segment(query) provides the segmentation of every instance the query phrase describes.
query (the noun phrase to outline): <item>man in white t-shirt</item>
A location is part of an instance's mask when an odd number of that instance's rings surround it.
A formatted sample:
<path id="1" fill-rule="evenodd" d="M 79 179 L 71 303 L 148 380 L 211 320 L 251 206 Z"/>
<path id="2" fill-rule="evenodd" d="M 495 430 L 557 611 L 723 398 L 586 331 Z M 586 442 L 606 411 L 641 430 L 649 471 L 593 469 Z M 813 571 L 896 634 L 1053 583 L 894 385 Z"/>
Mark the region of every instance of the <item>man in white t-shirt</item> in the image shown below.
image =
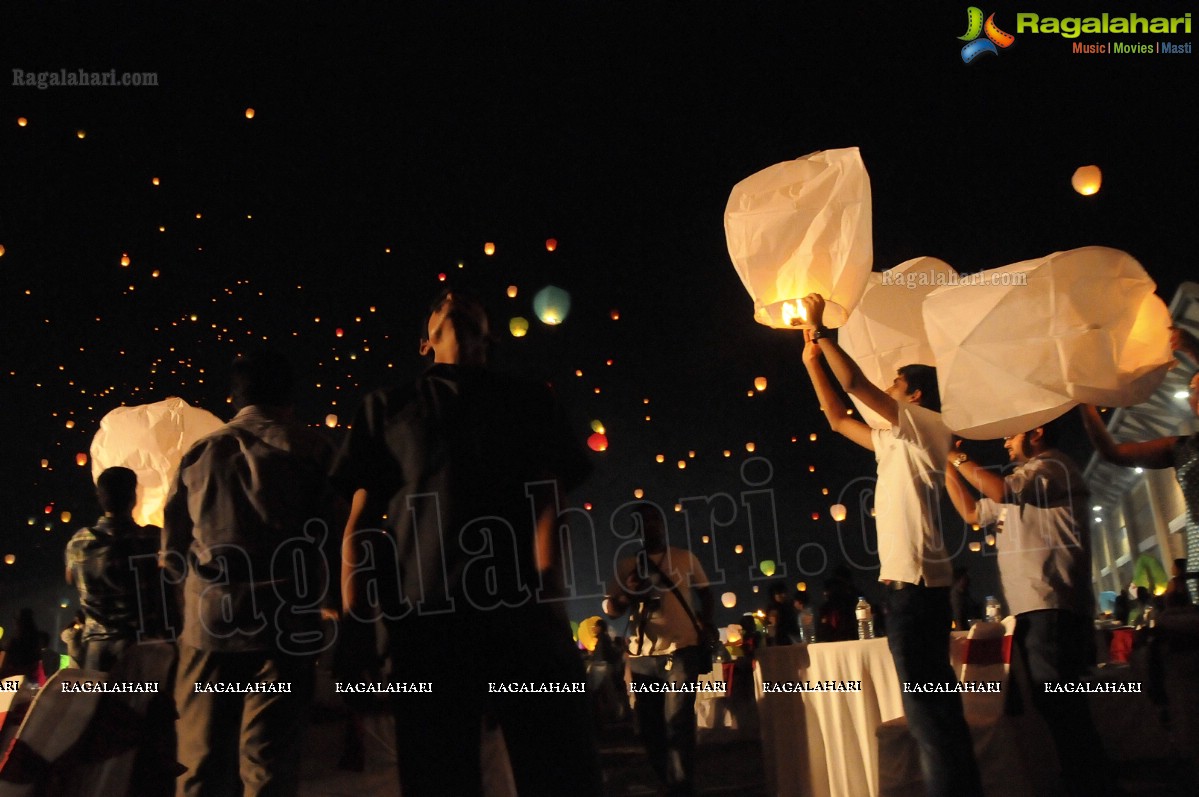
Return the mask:
<path id="1" fill-rule="evenodd" d="M 900 683 L 950 683 L 956 680 L 949 658 L 948 643 L 951 621 L 949 594 L 953 567 L 939 528 L 939 502 L 946 452 L 953 436 L 941 420 L 935 368 L 924 365 L 903 365 L 886 391 L 872 384 L 822 327 L 825 299 L 814 293 L 802 300 L 805 316 L 815 329 L 806 330 L 803 360 L 830 428 L 875 454 L 877 463 L 875 507 L 881 582 L 886 586 L 887 637 Z M 959 694 L 950 692 L 903 690 L 902 699 L 910 730 L 917 743 L 926 793 L 938 797 L 972 797 L 983 793 Z M 889 422 L 890 428 L 876 429 L 848 415 L 846 405 L 821 363 L 826 361 L 842 388 Z"/>
<path id="2" fill-rule="evenodd" d="M 608 588 L 603 610 L 611 617 L 620 617 L 632 608 L 633 618 L 628 640 L 638 731 L 654 769 L 669 795 L 683 797 L 695 794 L 693 780 L 696 739 L 695 691 L 666 691 L 694 682 L 711 668 L 710 652 L 700 637 L 712 627 L 713 605 L 708 579 L 699 561 L 689 550 L 668 546 L 663 511 L 649 503 L 636 506 L 633 514 L 644 535 L 644 549 L 636 555 L 622 559 Z"/>
<path id="3" fill-rule="evenodd" d="M 1080 682 L 1094 662 L 1092 581 L 1088 522 L 1089 495 L 1084 477 L 1074 462 L 1055 448 L 1059 425 L 1053 422 L 1004 439 L 1004 445 L 1016 467 L 1005 478 L 971 460 L 960 450 L 948 453 L 947 492 L 965 522 L 996 526 L 996 549 L 1001 580 L 1010 612 L 1015 616 L 1014 653 L 1027 673 L 1033 706 L 1045 720 L 1055 740 L 1063 780 L 1060 793 L 1070 795 L 1104 795 L 1114 793 L 1115 783 L 1090 713 L 1087 695 L 1074 692 L 1057 692 L 1050 684 Z M 963 483 L 979 489 L 983 496 L 976 499 Z"/>

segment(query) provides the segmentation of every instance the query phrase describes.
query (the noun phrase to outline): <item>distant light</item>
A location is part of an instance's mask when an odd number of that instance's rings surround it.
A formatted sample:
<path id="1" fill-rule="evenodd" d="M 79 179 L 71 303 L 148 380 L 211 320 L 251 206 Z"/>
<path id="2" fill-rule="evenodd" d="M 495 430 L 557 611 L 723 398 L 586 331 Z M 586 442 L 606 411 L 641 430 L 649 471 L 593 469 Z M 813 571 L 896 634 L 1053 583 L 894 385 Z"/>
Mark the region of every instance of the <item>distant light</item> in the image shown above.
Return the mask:
<path id="1" fill-rule="evenodd" d="M 251 107 L 247 107 L 245 110 L 245 119 L 253 119 L 255 116 L 255 109 Z"/>
<path id="2" fill-rule="evenodd" d="M 485 255 L 490 256 L 494 255 L 496 250 L 496 246 L 494 242 L 485 242 L 483 249 Z"/>
<path id="3" fill-rule="evenodd" d="M 1098 166 L 1092 165 L 1086 165 L 1076 169 L 1071 179 L 1071 183 L 1075 191 L 1082 195 L 1087 196 L 1097 193 L 1100 188 L 1102 180 L 1102 173 Z"/>
<path id="4" fill-rule="evenodd" d="M 1098 512 L 1102 510 L 1102 506 L 1100 505 L 1095 505 L 1092 507 L 1093 511 Z"/>
<path id="5" fill-rule="evenodd" d="M 764 376 L 760 376 L 754 379 L 754 388 L 759 392 L 765 391 L 767 388 L 767 380 Z"/>
<path id="6" fill-rule="evenodd" d="M 1134 467 L 1134 472 L 1138 474 L 1142 474 L 1145 470 L 1141 467 L 1136 467 L 1135 469 Z"/>
<path id="7" fill-rule="evenodd" d="M 152 181 L 152 185 L 157 186 L 161 185 L 160 184 L 160 178 L 156 177 L 153 177 L 151 183 Z"/>
<path id="8" fill-rule="evenodd" d="M 329 428 L 336 428 L 338 424 L 339 420 L 337 415 L 331 413 L 326 416 L 325 421 L 325 425 Z"/>
<path id="9" fill-rule="evenodd" d="M 746 451 L 752 453 L 754 452 L 756 447 L 754 442 L 747 442 L 745 446 Z"/>
<path id="10" fill-rule="evenodd" d="M 681 470 L 686 468 L 687 466 L 686 460 L 677 460 L 677 467 Z"/>
<path id="11" fill-rule="evenodd" d="M 83 140 L 86 136 L 86 130 L 79 129 L 76 133 L 77 138 Z"/>
<path id="12" fill-rule="evenodd" d="M 1189 394 L 1188 390 L 1180 390 L 1175 392 L 1174 397 L 1178 399 L 1184 399 L 1188 398 Z"/>
<path id="13" fill-rule="evenodd" d="M 509 298 L 516 298 L 518 291 L 518 287 L 514 284 L 508 286 L 506 293 Z"/>
<path id="14" fill-rule="evenodd" d="M 701 538 L 701 542 L 704 544 L 708 544 L 710 541 L 710 537 L 707 535 L 703 535 Z"/>
<path id="15" fill-rule="evenodd" d="M 19 127 L 26 127 L 29 121 L 24 117 L 20 117 L 16 120 Z"/>
<path id="16" fill-rule="evenodd" d="M 1094 517 L 1094 519 L 1095 523 L 1102 523 L 1102 517 L 1098 516 Z"/>
<path id="17" fill-rule="evenodd" d="M 739 544 L 735 546 L 734 551 L 737 554 L 742 554 L 744 551 L 743 545 Z"/>
<path id="18" fill-rule="evenodd" d="M 655 460 L 658 463 L 663 463 L 664 461 L 664 456 L 663 454 L 660 454 L 656 455 Z"/>
<path id="19" fill-rule="evenodd" d="M 644 491 L 640 488 L 636 488 L 633 493 L 635 498 L 640 499 L 644 497 Z"/>

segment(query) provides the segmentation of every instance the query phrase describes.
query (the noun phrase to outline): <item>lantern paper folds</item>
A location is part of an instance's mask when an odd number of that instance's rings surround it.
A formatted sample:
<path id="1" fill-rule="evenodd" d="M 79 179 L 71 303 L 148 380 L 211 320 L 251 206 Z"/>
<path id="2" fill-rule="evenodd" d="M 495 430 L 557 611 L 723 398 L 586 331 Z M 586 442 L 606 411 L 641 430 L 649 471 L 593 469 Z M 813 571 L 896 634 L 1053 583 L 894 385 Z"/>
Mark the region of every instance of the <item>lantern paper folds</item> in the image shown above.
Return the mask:
<path id="1" fill-rule="evenodd" d="M 815 292 L 826 298 L 825 326 L 836 327 L 843 325 L 865 288 L 872 263 L 872 237 L 871 197 L 869 179 L 857 148 L 820 151 L 792 161 L 776 164 L 743 180 L 733 188 L 725 211 L 725 232 L 731 260 L 754 304 L 755 321 L 778 329 L 804 325 L 799 300 Z"/>
<path id="2" fill-rule="evenodd" d="M 838 334 L 838 343 L 860 366 L 864 374 L 874 385 L 885 390 L 895 378 L 898 368 L 911 364 L 935 365 L 934 357 L 925 332 L 921 309 L 925 297 L 938 287 L 950 284 L 958 277 L 956 271 L 943 261 L 932 257 L 917 257 L 883 272 L 870 274 L 868 284 L 856 308 Z M 873 428 L 889 428 L 888 422 L 855 397 L 851 397 L 863 420 Z"/>
<path id="3" fill-rule="evenodd" d="M 225 424 L 211 412 L 190 406 L 181 398 L 173 397 L 153 404 L 116 408 L 104 416 L 90 447 L 93 481 L 105 469 L 116 466 L 128 467 L 136 473 L 138 481 L 138 503 L 134 510 L 134 519 L 140 524 L 162 525 L 164 506 L 182 457 L 194 443 Z"/>
<path id="4" fill-rule="evenodd" d="M 1081 403 L 1128 407 L 1148 400 L 1173 363 L 1169 342 L 1170 313 L 1154 292 L 1156 285 L 1136 260 L 1123 251 L 1102 247 L 1085 247 L 984 272 L 968 282 L 936 290 L 925 300 L 923 312 L 929 342 L 936 358 L 944 420 L 954 432 L 969 439 L 986 439 L 1017 434 L 1048 422 Z"/>

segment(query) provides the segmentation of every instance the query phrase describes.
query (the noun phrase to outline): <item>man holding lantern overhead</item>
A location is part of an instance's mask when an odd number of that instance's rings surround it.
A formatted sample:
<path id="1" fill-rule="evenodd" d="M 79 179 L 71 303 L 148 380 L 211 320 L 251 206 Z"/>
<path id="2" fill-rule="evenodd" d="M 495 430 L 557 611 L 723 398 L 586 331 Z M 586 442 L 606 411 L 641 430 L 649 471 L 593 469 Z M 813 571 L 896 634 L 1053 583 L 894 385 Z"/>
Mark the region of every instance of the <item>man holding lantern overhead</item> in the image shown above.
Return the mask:
<path id="1" fill-rule="evenodd" d="M 887 637 L 900 683 L 951 683 L 956 680 L 949 658 L 951 562 L 936 520 L 939 514 L 940 476 L 944 470 L 952 435 L 941 419 L 936 370 L 929 365 L 903 365 L 886 391 L 872 384 L 823 327 L 825 300 L 816 293 L 802 299 L 804 315 L 813 328 L 805 330 L 803 359 L 823 412 L 833 430 L 874 453 L 878 464 L 875 500 L 881 582 L 886 585 Z M 982 794 L 979 773 L 959 694 L 948 692 L 904 692 L 901 697 L 911 732 L 917 743 L 926 793 L 938 797 L 965 797 Z M 848 415 L 846 405 L 821 363 L 826 361 L 842 388 L 890 423 L 890 428 L 876 429 Z"/>

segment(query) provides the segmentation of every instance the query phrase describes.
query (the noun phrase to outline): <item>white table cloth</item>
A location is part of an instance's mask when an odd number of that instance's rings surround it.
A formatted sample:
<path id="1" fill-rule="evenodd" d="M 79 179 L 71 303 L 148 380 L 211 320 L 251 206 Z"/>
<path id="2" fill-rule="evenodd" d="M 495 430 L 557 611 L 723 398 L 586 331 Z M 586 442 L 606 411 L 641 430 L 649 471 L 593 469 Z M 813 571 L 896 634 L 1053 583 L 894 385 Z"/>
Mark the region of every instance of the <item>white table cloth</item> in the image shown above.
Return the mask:
<path id="1" fill-rule="evenodd" d="M 871 797 L 878 794 L 877 750 L 876 729 L 882 722 L 903 715 L 899 683 L 885 637 L 872 640 L 823 643 L 769 648 L 759 651 L 755 679 L 768 793 L 786 797 Z M 763 682 L 802 682 L 806 681 L 861 681 L 861 692 L 763 693 Z"/>

